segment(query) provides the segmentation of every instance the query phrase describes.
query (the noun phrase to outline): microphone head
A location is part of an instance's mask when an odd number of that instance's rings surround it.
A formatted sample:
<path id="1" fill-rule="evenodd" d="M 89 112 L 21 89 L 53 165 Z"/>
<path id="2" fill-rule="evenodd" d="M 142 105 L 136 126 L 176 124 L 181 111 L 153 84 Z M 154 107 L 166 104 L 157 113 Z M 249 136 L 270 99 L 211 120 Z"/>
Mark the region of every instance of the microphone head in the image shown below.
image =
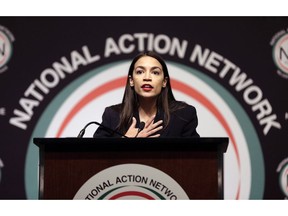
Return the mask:
<path id="1" fill-rule="evenodd" d="M 141 121 L 139 124 L 139 131 L 143 130 L 145 126 L 145 122 Z"/>

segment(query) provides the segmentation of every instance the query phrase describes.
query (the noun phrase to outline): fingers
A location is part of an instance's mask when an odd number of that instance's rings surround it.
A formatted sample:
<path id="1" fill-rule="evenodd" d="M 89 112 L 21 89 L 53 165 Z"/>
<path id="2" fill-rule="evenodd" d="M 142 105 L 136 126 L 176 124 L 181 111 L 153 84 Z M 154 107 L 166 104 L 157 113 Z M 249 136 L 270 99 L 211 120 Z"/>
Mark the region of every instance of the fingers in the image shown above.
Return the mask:
<path id="1" fill-rule="evenodd" d="M 163 120 L 160 120 L 155 123 L 154 124 L 155 115 L 151 117 L 147 120 L 147 121 L 145 125 L 145 128 L 150 128 L 148 127 L 153 128 L 154 128 L 158 126 L 163 123 Z"/>
<path id="2" fill-rule="evenodd" d="M 153 123 L 148 127 L 152 128 L 156 128 L 162 124 L 163 124 L 163 120 L 160 120 L 155 123 Z M 163 127 L 161 129 L 164 127 L 160 126 Z"/>
<path id="3" fill-rule="evenodd" d="M 145 127 L 146 127 L 150 126 L 153 122 L 155 118 L 155 115 L 154 115 L 148 119 L 145 125 Z"/>
<path id="4" fill-rule="evenodd" d="M 156 135 L 149 136 L 149 138 L 155 138 L 160 137 L 160 134 L 156 134 Z"/>
<path id="5" fill-rule="evenodd" d="M 147 121 L 147 123 L 145 125 L 144 129 L 139 133 L 138 137 L 158 137 L 161 135 L 159 134 L 154 134 L 156 133 L 162 129 L 163 129 L 162 123 L 163 125 L 163 120 L 160 120 L 155 123 L 153 123 L 154 117 Z"/>
<path id="6" fill-rule="evenodd" d="M 137 121 L 135 117 L 133 117 L 132 120 L 132 122 L 128 130 L 125 134 L 126 137 L 135 137 L 136 133 L 137 135 L 138 128 L 136 128 L 136 125 Z"/>
<path id="7" fill-rule="evenodd" d="M 148 136 L 146 137 L 150 137 L 152 135 L 156 135 L 154 134 L 163 128 L 162 124 L 161 126 L 155 126 L 158 124 L 153 124 L 153 125 L 149 127 L 144 129 L 142 132 L 144 135 L 144 133 Z"/>
<path id="8" fill-rule="evenodd" d="M 155 134 L 163 128 L 162 123 L 163 125 L 163 120 L 160 120 L 154 123 L 155 116 L 152 116 L 146 123 L 144 128 L 138 135 L 138 131 L 138 127 L 137 129 L 136 126 L 137 121 L 135 117 L 132 118 L 132 122 L 128 130 L 125 135 L 127 137 L 135 137 L 137 133 L 137 137 L 144 137 L 142 138 L 149 137 L 158 137 L 161 135 L 159 134 Z"/>

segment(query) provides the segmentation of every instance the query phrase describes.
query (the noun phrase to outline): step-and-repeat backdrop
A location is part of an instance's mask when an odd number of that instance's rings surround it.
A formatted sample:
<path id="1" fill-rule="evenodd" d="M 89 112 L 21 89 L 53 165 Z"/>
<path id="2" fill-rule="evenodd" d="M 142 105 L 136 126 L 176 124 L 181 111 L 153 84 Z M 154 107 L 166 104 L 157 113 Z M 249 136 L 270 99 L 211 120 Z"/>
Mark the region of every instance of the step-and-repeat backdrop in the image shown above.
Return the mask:
<path id="1" fill-rule="evenodd" d="M 287 129 L 288 111 L 288 18 L 268 17 L 138 17 L 0 17 L 0 24 L 0 199 L 38 199 L 38 175 L 39 149 L 33 142 L 33 137 L 76 137 L 81 129 L 90 121 L 101 121 L 102 114 L 106 106 L 121 102 L 127 73 L 130 62 L 137 53 L 146 50 L 152 50 L 160 54 L 167 62 L 175 97 L 196 107 L 199 120 L 198 132 L 203 137 L 229 137 L 229 145 L 224 160 L 224 199 L 288 199 L 288 133 Z M 91 137 L 97 126 L 90 125 L 84 137 Z"/>

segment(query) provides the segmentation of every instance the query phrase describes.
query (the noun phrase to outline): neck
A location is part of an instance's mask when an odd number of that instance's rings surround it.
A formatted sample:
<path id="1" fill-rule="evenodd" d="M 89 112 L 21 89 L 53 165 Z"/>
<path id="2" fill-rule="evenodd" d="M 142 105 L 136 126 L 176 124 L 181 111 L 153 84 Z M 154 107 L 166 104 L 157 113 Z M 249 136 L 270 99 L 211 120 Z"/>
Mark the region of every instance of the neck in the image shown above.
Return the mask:
<path id="1" fill-rule="evenodd" d="M 140 121 L 144 121 L 145 122 L 151 117 L 154 115 L 156 115 L 157 111 L 156 100 L 144 100 L 146 101 L 141 101 L 139 105 L 140 105 L 139 108 L 139 115 Z"/>

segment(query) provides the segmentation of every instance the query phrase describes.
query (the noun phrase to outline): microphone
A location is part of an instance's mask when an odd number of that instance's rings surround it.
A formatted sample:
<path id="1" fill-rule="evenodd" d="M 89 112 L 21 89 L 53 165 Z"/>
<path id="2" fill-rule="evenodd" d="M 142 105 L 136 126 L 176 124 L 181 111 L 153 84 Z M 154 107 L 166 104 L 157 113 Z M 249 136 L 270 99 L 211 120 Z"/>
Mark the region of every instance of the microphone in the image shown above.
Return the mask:
<path id="1" fill-rule="evenodd" d="M 136 138 L 140 132 L 141 131 L 143 130 L 145 126 L 145 122 L 141 121 L 139 124 L 138 131 L 135 137 Z"/>
<path id="2" fill-rule="evenodd" d="M 138 127 L 139 132 L 143 130 L 145 126 L 145 122 L 141 121 L 139 124 L 139 129 Z"/>
<path id="3" fill-rule="evenodd" d="M 89 125 L 94 124 L 98 125 L 111 132 L 112 133 L 116 133 L 121 136 L 127 138 L 128 138 L 128 137 L 122 134 L 117 131 L 103 125 L 95 121 L 91 121 L 93 122 L 90 122 L 87 124 L 85 126 L 79 133 L 77 137 L 78 138 L 82 138 L 84 136 L 85 132 L 86 129 Z M 142 130 L 144 128 L 143 126 Z M 145 126 L 145 123 L 144 124 Z"/>

